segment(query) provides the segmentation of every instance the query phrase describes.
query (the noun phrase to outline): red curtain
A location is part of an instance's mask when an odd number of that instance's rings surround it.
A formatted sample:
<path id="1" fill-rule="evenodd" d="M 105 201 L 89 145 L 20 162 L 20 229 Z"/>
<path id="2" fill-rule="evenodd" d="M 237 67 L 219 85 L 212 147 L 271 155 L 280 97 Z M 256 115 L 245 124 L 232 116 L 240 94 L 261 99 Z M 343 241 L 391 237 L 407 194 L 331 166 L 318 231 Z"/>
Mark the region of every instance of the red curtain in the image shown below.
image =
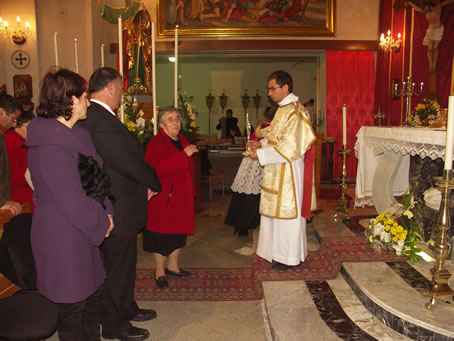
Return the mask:
<path id="1" fill-rule="evenodd" d="M 326 53 L 326 63 L 327 79 L 326 83 L 327 97 L 327 136 L 336 138 L 334 162 L 333 167 L 333 178 L 339 178 L 342 168 L 342 161 L 341 157 L 337 152 L 342 146 L 342 105 L 347 104 L 347 147 L 351 152 L 346 161 L 347 178 L 352 178 L 356 177 L 357 165 L 357 160 L 354 154 L 354 147 L 356 140 L 356 134 L 361 127 L 373 125 L 375 82 L 375 55 L 374 51 L 328 51 Z"/>

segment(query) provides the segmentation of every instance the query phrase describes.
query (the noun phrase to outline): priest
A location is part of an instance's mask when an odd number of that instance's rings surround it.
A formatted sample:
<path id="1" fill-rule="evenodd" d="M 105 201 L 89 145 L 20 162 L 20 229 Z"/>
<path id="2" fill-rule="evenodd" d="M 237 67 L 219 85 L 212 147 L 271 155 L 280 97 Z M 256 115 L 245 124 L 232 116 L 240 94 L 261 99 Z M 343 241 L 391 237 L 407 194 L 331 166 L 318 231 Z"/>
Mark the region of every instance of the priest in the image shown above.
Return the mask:
<path id="1" fill-rule="evenodd" d="M 314 149 L 310 147 L 316 139 L 308 116 L 308 112 L 293 93 L 293 82 L 291 77 L 286 71 L 275 71 L 268 78 L 268 94 L 279 106 L 274 118 L 264 139 L 260 142 L 251 141 L 251 158 L 258 158 L 260 164 L 264 166 L 264 174 L 262 185 L 260 206 L 261 222 L 257 253 L 261 257 L 272 263 L 272 268 L 276 270 L 286 270 L 303 262 L 307 255 L 306 220 L 310 218 L 311 203 L 313 186 L 312 182 Z"/>

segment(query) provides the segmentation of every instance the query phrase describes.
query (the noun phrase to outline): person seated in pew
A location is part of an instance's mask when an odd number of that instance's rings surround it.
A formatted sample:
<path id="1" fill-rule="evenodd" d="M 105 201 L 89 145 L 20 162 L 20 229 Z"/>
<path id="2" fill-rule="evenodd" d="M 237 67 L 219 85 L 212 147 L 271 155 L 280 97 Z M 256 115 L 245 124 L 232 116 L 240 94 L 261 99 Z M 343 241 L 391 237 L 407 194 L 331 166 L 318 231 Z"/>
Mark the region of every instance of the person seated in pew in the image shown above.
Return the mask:
<path id="1" fill-rule="evenodd" d="M 24 144 L 27 136 L 27 127 L 29 123 L 34 116 L 32 112 L 23 111 L 17 121 L 16 126 L 5 133 L 5 139 L 9 162 L 11 182 L 11 196 L 12 200 L 21 204 L 26 202 L 30 204 L 30 208 L 32 212 L 34 208 L 33 199 L 33 191 L 26 179 L 25 175 L 27 171 L 27 157 L 28 147 Z"/>
<path id="2" fill-rule="evenodd" d="M 9 129 L 16 126 L 17 121 L 22 111 L 22 106 L 14 97 L 5 93 L 0 93 L 0 210 L 7 209 L 14 215 L 21 214 L 22 208 L 20 204 L 11 200 L 11 183 L 9 163 L 5 140 L 5 132 Z"/>

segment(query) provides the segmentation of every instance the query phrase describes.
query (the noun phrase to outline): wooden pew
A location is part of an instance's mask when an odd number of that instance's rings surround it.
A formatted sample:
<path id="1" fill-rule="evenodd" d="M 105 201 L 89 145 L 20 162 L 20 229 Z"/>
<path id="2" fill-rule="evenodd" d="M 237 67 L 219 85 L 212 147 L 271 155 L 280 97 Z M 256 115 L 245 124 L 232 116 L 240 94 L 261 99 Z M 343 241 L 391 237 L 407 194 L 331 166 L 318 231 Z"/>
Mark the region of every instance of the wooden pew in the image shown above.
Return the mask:
<path id="1" fill-rule="evenodd" d="M 7 297 L 12 295 L 19 290 L 22 289 L 11 282 L 5 277 L 0 273 L 0 299 Z M 0 210 L 0 239 L 3 233 L 3 226 L 13 218 L 13 216 L 9 210 Z M 22 206 L 22 213 L 31 213 L 30 207 L 28 203 L 24 203 Z"/>

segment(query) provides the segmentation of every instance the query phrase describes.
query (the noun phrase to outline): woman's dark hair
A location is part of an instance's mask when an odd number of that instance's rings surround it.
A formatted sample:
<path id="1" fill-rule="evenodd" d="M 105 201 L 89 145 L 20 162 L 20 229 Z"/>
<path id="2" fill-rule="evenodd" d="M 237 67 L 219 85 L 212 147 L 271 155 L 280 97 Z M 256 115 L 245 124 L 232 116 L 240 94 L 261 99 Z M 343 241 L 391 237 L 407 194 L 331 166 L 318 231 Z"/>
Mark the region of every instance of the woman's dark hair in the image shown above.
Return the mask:
<path id="1" fill-rule="evenodd" d="M 119 72 L 112 68 L 108 67 L 103 67 L 96 70 L 92 75 L 89 80 L 89 86 L 88 93 L 91 94 L 102 90 L 110 83 L 120 78 L 121 79 Z"/>
<path id="2" fill-rule="evenodd" d="M 264 116 L 268 119 L 271 120 L 273 119 L 278 108 L 279 107 L 275 105 L 273 106 L 267 107 L 264 112 Z"/>
<path id="3" fill-rule="evenodd" d="M 280 70 L 274 72 L 268 77 L 268 81 L 274 79 L 279 86 L 282 87 L 286 84 L 288 85 L 288 89 L 289 93 L 293 93 L 293 81 L 291 77 L 287 72 Z"/>
<path id="4" fill-rule="evenodd" d="M 16 123 L 16 127 L 19 127 L 25 123 L 29 122 L 30 121 L 34 118 L 34 115 L 32 111 L 22 111 L 21 115 L 18 118 Z"/>
<path id="5" fill-rule="evenodd" d="M 36 110 L 37 116 L 54 119 L 61 116 L 68 121 L 72 117 L 73 105 L 72 96 L 80 98 L 87 89 L 87 83 L 85 79 L 78 74 L 66 69 L 61 69 L 55 72 L 51 72 L 47 73 L 43 80 L 39 101 L 39 104 Z"/>
<path id="6" fill-rule="evenodd" d="M 99 168 L 97 161 L 93 157 L 80 154 L 79 153 L 78 168 L 80 174 L 81 182 L 83 188 L 86 194 L 100 203 L 105 210 L 104 199 L 107 197 L 113 202 L 115 202 L 115 198 L 111 193 L 111 183 L 109 178 L 103 169 Z"/>

